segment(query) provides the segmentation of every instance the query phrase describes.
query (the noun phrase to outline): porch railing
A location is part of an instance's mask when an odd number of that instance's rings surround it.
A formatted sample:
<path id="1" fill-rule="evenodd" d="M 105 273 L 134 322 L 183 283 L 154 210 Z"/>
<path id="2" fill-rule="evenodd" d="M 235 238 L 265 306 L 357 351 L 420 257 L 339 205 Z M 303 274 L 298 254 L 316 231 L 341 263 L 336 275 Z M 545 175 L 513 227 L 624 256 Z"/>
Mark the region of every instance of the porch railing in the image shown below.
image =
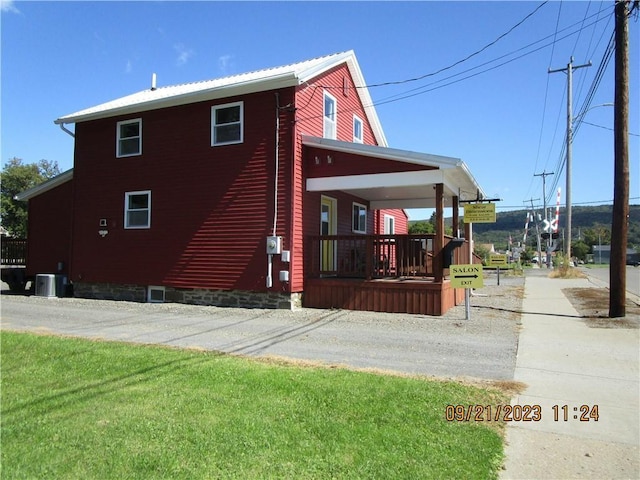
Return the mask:
<path id="1" fill-rule="evenodd" d="M 434 270 L 434 244 L 435 234 L 418 234 L 414 235 L 329 235 L 308 237 L 306 260 L 307 278 L 331 277 L 360 278 L 366 279 L 396 277 L 434 277 L 438 276 Z M 453 252 L 453 263 L 468 263 L 468 248 L 455 248 Z M 445 247 L 452 238 L 445 236 Z"/>
<path id="2" fill-rule="evenodd" d="M 3 237 L 0 241 L 1 259 L 1 265 L 26 265 L 27 243 L 27 239 L 21 239 L 7 238 Z"/>

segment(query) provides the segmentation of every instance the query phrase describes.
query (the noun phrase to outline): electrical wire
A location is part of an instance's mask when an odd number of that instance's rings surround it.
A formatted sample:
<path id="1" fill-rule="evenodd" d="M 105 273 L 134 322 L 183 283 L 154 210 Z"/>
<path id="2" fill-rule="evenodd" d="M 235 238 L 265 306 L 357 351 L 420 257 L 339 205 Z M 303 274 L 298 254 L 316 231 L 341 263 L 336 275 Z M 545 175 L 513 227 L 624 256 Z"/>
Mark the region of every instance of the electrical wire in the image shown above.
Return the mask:
<path id="1" fill-rule="evenodd" d="M 545 123 L 549 89 L 550 81 L 550 75 L 547 76 L 543 106 L 542 118 L 535 161 L 533 172 L 529 185 L 526 192 L 525 197 L 528 197 L 535 179 L 535 174 L 540 156 L 540 151 L 541 149 Z M 554 41 L 551 50 L 548 69 L 551 69 L 555 50 L 557 36 L 560 20 L 560 16 L 562 9 L 562 2 L 559 2 L 559 6 L 554 35 Z M 554 134 L 554 140 L 555 138 L 555 132 Z"/>
<path id="2" fill-rule="evenodd" d="M 557 43 L 578 33 L 579 32 L 573 31 L 559 38 L 553 38 L 555 35 L 549 35 L 529 44 L 476 66 L 433 82 L 380 100 L 364 106 L 365 108 L 383 105 L 410 98 L 437 90 L 463 81 L 499 68 L 503 66 L 525 57 Z M 512 55 L 545 41 L 552 37 L 553 40 L 527 52 L 486 69 L 440 85 L 439 84 L 473 71 Z M 316 89 L 321 88 L 325 89 L 340 88 L 344 86 L 316 85 L 311 86 Z M 378 86 L 395 84 L 394 82 L 387 82 L 383 84 L 377 84 L 354 87 L 357 88 L 366 88 Z M 316 118 L 321 118 L 321 114 L 298 118 L 298 121 L 304 121 Z M 581 28 L 586 28 L 597 23 L 604 19 L 598 19 Z M 559 31 L 564 32 L 572 28 L 582 22 L 576 23 Z M 355 109 L 338 110 L 338 113 L 347 113 Z M 421 77 L 425 78 L 433 74 L 427 74 Z M 406 83 L 406 81 L 396 82 L 399 83 Z M 595 14 L 588 18 L 596 16 Z"/>

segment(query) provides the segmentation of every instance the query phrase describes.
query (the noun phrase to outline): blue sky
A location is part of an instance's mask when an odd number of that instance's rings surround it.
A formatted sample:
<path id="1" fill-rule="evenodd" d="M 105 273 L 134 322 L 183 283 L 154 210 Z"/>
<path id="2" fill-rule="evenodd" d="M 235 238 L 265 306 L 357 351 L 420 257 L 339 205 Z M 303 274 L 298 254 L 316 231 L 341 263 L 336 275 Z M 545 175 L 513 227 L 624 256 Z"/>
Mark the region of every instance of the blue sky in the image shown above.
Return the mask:
<path id="1" fill-rule="evenodd" d="M 613 195 L 613 107 L 600 105 L 614 102 L 614 58 L 604 67 L 603 61 L 614 26 L 613 1 L 411 2 L 42 2 L 1 0 L 1 164 L 16 156 L 30 163 L 41 159 L 56 160 L 64 171 L 73 165 L 73 139 L 52 123 L 58 117 L 151 87 L 151 74 L 156 72 L 159 86 L 196 81 L 292 63 L 353 48 L 368 86 L 424 78 L 393 85 L 369 87 L 390 147 L 462 158 L 490 198 L 501 198 L 497 211 L 515 210 L 542 203 L 542 178 L 534 174 L 555 172 L 546 178 L 547 196 L 555 204 L 557 186 L 565 190 L 564 150 L 567 74 L 547 71 L 566 67 L 572 55 L 576 66 L 592 62 L 594 66 L 574 71 L 574 114 L 588 105 L 573 142 L 572 205 L 612 203 Z M 638 62 L 638 20 L 630 20 L 630 204 L 640 204 Z M 411 219 L 428 218 L 430 211 L 409 211 Z"/>

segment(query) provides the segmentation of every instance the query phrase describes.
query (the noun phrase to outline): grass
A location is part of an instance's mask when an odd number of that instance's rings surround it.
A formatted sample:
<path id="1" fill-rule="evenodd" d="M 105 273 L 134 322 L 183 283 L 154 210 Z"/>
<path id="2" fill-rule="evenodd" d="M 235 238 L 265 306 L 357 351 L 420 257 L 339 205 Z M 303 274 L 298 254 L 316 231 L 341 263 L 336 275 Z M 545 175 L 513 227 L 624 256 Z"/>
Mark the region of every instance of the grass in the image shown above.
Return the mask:
<path id="1" fill-rule="evenodd" d="M 1 430 L 2 437 L 1 464 L 3 478 L 98 478 L 102 479 L 287 478 L 496 478 L 503 456 L 501 425 L 478 422 L 446 422 L 445 409 L 448 404 L 496 404 L 510 401 L 502 392 L 457 383 L 353 371 L 340 368 L 296 366 L 205 352 L 2 331 Z"/>

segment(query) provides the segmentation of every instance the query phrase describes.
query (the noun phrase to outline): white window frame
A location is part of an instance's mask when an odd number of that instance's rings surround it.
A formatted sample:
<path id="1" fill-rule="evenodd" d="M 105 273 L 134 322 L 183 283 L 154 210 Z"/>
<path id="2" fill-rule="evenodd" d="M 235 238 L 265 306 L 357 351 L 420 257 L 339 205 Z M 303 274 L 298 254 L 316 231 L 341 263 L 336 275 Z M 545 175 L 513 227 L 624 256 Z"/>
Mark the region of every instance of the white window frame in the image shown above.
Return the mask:
<path id="1" fill-rule="evenodd" d="M 367 206 L 353 201 L 352 206 L 352 233 L 359 233 L 366 234 L 367 224 Z M 361 213 L 364 210 L 364 226 L 360 225 Z M 358 210 L 358 220 L 356 220 L 356 212 L 355 213 L 356 207 Z M 356 221 L 358 223 L 356 226 Z"/>
<path id="2" fill-rule="evenodd" d="M 240 101 L 226 104 L 212 106 L 211 111 L 211 146 L 217 146 L 238 144 L 243 143 L 244 137 L 244 102 Z M 239 139 L 230 141 L 220 142 L 216 141 L 216 128 L 222 126 L 228 126 L 231 125 L 239 125 Z M 223 109 L 232 108 L 235 107 L 239 107 L 239 121 L 221 124 L 216 124 L 216 112 Z"/>
<path id="3" fill-rule="evenodd" d="M 131 119 L 117 122 L 116 135 L 116 158 L 123 158 L 142 155 L 142 121 L 141 117 L 136 119 Z M 126 140 L 130 140 L 133 139 L 138 139 L 138 148 L 137 152 L 124 154 L 121 153 L 121 141 Z M 124 139 L 121 135 L 121 127 L 130 124 L 138 124 L 138 136 L 124 137 Z"/>
<path id="4" fill-rule="evenodd" d="M 151 190 L 146 190 L 144 191 L 139 191 L 125 192 L 124 219 L 124 229 L 149 229 L 151 226 Z M 148 195 L 148 207 L 145 209 L 129 209 L 129 197 L 136 195 L 144 195 Z M 143 211 L 145 210 L 148 212 L 147 215 L 147 221 L 146 225 L 130 225 L 129 220 L 129 212 Z"/>
<path id="5" fill-rule="evenodd" d="M 384 217 L 384 234 L 387 235 L 394 235 L 395 233 L 395 218 L 394 216 L 385 214 Z"/>
<path id="6" fill-rule="evenodd" d="M 363 143 L 363 138 L 364 134 L 363 132 L 364 124 L 362 119 L 356 115 L 354 115 L 353 118 L 353 142 L 356 143 Z M 357 133 L 356 125 L 359 124 L 360 134 L 358 138 Z"/>
<path id="7" fill-rule="evenodd" d="M 329 93 L 325 91 L 323 97 L 323 137 L 330 139 L 337 139 L 337 99 Z M 327 99 L 331 100 L 333 103 L 333 112 L 327 115 L 326 105 Z"/>

